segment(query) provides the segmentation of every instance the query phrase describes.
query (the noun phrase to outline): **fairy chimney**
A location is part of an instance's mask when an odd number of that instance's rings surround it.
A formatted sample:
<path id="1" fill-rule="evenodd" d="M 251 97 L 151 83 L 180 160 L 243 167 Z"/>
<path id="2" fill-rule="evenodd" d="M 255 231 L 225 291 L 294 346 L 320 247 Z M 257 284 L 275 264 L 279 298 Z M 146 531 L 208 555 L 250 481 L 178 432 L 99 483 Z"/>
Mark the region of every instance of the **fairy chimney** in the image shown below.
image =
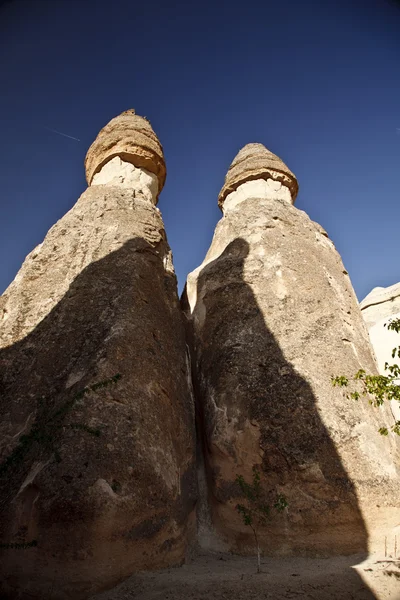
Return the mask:
<path id="1" fill-rule="evenodd" d="M 32 598 L 63 598 L 85 598 L 124 579 L 136 571 L 181 564 L 193 536 L 196 487 L 194 464 L 194 417 L 189 370 L 174 271 L 160 211 L 155 206 L 165 180 L 165 165 L 162 148 L 149 122 L 130 110 L 113 119 L 103 128 L 88 151 L 85 164 L 89 186 L 69 212 L 51 228 L 43 242 L 29 254 L 15 279 L 0 299 L 0 414 L 1 598 L 15 598 L 23 593 Z"/>
<path id="2" fill-rule="evenodd" d="M 252 533 L 243 523 L 235 505 L 242 500 L 236 480 L 238 474 L 251 481 L 253 466 L 259 470 L 271 504 L 280 493 L 286 497 L 289 507 L 283 514 L 274 516 L 258 533 L 264 552 L 273 555 L 324 555 L 366 552 L 393 534 L 398 518 L 399 444 L 393 439 L 381 438 L 377 428 L 393 419 L 387 406 L 377 413 L 365 402 L 350 401 L 340 388 L 332 386 L 331 375 L 353 374 L 361 368 L 376 372 L 367 334 L 350 280 L 339 255 L 324 229 L 293 205 L 298 189 L 296 178 L 283 162 L 260 144 L 249 144 L 240 151 L 229 169 L 218 201 L 224 215 L 217 224 L 211 246 L 202 264 L 188 276 L 182 305 L 186 314 L 191 345 L 197 408 L 200 418 L 208 495 L 209 525 L 206 514 L 200 528 L 202 544 L 206 547 L 253 553 Z"/>

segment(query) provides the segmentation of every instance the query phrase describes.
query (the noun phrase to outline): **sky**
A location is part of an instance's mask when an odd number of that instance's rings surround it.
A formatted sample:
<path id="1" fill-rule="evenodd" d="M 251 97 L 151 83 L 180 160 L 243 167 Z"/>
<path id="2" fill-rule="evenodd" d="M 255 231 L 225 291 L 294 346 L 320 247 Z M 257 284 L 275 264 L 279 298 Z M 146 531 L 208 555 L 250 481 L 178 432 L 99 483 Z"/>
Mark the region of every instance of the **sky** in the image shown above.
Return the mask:
<path id="1" fill-rule="evenodd" d="M 375 286 L 388 286 L 400 281 L 399 255 L 400 245 L 400 7 L 386 0 L 282 0 L 212 1 L 60 0 L 0 0 L 0 294 L 11 283 L 27 254 L 42 240 L 49 228 L 71 208 L 86 187 L 83 164 L 86 151 L 103 125 L 129 107 L 149 119 L 163 146 L 167 165 L 167 182 L 159 200 L 181 290 L 187 274 L 202 262 L 221 214 L 216 201 L 228 167 L 239 149 L 248 142 L 260 142 L 283 159 L 298 178 L 300 190 L 296 205 L 325 228 L 341 254 L 360 301 Z"/>

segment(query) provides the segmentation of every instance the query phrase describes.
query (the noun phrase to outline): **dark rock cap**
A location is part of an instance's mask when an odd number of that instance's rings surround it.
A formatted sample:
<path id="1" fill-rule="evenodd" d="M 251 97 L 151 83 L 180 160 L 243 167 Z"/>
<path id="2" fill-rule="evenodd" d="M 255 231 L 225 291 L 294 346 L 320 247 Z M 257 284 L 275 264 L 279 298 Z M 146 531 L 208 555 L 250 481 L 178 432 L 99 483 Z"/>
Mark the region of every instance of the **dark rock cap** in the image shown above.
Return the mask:
<path id="1" fill-rule="evenodd" d="M 134 109 L 130 109 L 113 118 L 107 125 L 103 127 L 90 147 L 85 158 L 85 166 L 87 182 L 91 184 L 93 177 L 107 162 L 116 156 L 138 167 L 144 168 L 157 176 L 159 184 L 159 193 L 164 186 L 166 175 L 166 169 L 162 147 L 148 120 L 136 114 Z"/>
<path id="2" fill-rule="evenodd" d="M 298 192 L 298 183 L 295 176 L 281 159 L 270 151 L 262 143 L 251 143 L 244 146 L 238 153 L 232 162 L 225 178 L 225 182 L 219 195 L 218 204 L 221 209 L 227 195 L 233 192 L 242 184 L 248 181 L 259 179 L 273 179 L 281 181 L 283 185 L 287 186 L 291 193 L 293 204 Z"/>

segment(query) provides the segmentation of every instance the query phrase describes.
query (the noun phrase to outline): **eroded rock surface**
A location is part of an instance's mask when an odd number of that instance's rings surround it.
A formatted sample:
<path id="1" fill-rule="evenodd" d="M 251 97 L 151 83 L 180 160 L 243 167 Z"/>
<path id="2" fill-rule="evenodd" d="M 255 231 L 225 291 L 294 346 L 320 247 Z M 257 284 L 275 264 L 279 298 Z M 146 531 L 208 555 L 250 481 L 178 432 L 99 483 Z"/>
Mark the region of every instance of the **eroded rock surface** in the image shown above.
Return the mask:
<path id="1" fill-rule="evenodd" d="M 289 506 L 283 515 L 274 517 L 259 533 L 264 551 L 270 554 L 325 555 L 367 551 L 387 539 L 393 542 L 398 522 L 399 447 L 396 440 L 381 437 L 377 431 L 382 422 L 393 422 L 388 406 L 377 414 L 367 403 L 348 400 L 342 390 L 331 385 L 331 375 L 352 374 L 361 368 L 374 372 L 375 366 L 366 331 L 351 283 L 340 257 L 325 231 L 288 201 L 288 192 L 293 202 L 297 187 L 289 170 L 278 158 L 280 178 L 269 177 L 254 181 L 251 176 L 259 172 L 268 174 L 272 160 L 268 151 L 252 144 L 240 152 L 233 165 L 243 156 L 250 157 L 242 176 L 231 176 L 234 169 L 229 170 L 220 200 L 225 215 L 217 225 L 211 246 L 202 265 L 189 275 L 182 303 L 187 316 L 192 349 L 196 396 L 202 425 L 210 508 L 215 536 L 203 534 L 202 544 L 242 552 L 255 552 L 252 531 L 245 527 L 235 508 L 241 498 L 235 480 L 239 473 L 250 482 L 254 464 L 260 469 L 264 487 L 273 495 L 280 493 L 286 496 Z M 253 168 L 251 156 L 258 153 Z M 283 193 L 278 184 L 287 188 Z"/>
<path id="2" fill-rule="evenodd" d="M 111 586 L 138 570 L 181 564 L 194 531 L 194 509 L 196 490 L 194 463 L 194 417 L 188 361 L 171 254 L 166 238 L 162 218 L 155 205 L 160 187 L 155 164 L 143 169 L 134 154 L 110 158 L 93 178 L 93 185 L 86 190 L 72 209 L 48 233 L 43 243 L 30 253 L 15 280 L 0 299 L 0 539 L 1 547 L 0 574 L 2 598 L 85 598 L 97 591 Z M 124 129 L 118 129 L 121 140 L 113 129 L 111 138 L 117 149 L 124 146 Z M 93 172 L 102 156 L 92 156 L 96 141 L 87 157 Z M 101 143 L 106 145 L 108 131 L 115 119 L 101 132 Z M 123 116 L 129 134 L 129 114 Z"/>

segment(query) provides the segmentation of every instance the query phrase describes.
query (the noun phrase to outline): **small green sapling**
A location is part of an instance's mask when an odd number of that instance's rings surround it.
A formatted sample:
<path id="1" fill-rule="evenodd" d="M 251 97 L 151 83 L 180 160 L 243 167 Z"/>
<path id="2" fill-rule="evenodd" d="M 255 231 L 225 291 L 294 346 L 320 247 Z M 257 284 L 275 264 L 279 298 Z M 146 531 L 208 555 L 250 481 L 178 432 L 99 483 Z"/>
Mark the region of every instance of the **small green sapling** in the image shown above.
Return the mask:
<path id="1" fill-rule="evenodd" d="M 258 536 L 258 528 L 265 525 L 271 517 L 271 507 L 266 498 L 266 494 L 261 485 L 261 476 L 257 466 L 253 466 L 253 479 L 252 483 L 247 483 L 242 475 L 237 475 L 236 480 L 246 501 L 246 505 L 242 504 L 237 504 L 236 509 L 241 516 L 244 524 L 252 529 L 257 549 L 257 573 L 261 573 L 261 553 Z M 274 502 L 272 506 L 278 512 L 283 512 L 288 505 L 285 495 L 277 494 Z"/>

